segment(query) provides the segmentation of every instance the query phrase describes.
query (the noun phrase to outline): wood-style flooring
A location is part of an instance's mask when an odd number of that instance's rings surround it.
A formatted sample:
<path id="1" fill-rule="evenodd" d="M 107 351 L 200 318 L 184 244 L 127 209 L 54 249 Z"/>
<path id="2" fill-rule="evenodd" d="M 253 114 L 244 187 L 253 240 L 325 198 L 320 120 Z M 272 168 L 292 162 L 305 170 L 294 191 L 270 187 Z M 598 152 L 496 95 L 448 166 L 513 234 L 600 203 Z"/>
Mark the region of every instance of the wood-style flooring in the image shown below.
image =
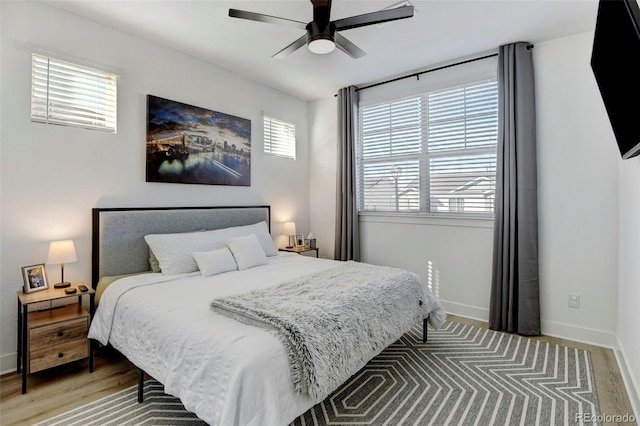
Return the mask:
<path id="1" fill-rule="evenodd" d="M 29 425 L 88 403 L 137 384 L 138 370 L 125 358 L 109 348 L 101 348 L 95 352 L 95 371 L 89 375 L 87 360 L 33 374 L 28 377 L 28 393 L 21 395 L 21 377 L 17 372 L 0 376 L 0 426 Z M 600 413 L 612 416 L 617 415 L 633 414 L 616 359 L 611 349 L 550 337 L 542 336 L 535 339 L 553 343 L 583 349 L 590 351 L 598 397 Z M 450 320 L 486 328 L 486 323 L 457 316 L 449 315 Z M 602 424 L 619 424 L 606 422 Z"/>

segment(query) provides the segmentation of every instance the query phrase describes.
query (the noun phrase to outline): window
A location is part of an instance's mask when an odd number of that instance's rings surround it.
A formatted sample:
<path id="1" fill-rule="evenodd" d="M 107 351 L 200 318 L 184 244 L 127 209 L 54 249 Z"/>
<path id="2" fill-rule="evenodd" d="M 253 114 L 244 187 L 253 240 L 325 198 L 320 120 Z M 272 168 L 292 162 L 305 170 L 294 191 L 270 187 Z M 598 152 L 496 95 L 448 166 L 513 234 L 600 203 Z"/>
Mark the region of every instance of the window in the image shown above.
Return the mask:
<path id="1" fill-rule="evenodd" d="M 31 116 L 32 121 L 46 123 L 81 127 L 91 129 L 116 132 L 116 108 L 117 100 L 116 75 L 38 55 L 32 54 L 32 83 Z"/>
<path id="2" fill-rule="evenodd" d="M 290 158 L 295 160 L 296 156 L 296 148 L 295 125 L 272 117 L 264 116 L 264 151 L 266 154 Z"/>
<path id="3" fill-rule="evenodd" d="M 492 215 L 494 205 L 497 133 L 497 84 L 495 78 L 437 91 L 360 107 L 358 154 L 358 183 L 359 209 L 362 213 L 375 211 L 443 214 L 463 216 Z"/>

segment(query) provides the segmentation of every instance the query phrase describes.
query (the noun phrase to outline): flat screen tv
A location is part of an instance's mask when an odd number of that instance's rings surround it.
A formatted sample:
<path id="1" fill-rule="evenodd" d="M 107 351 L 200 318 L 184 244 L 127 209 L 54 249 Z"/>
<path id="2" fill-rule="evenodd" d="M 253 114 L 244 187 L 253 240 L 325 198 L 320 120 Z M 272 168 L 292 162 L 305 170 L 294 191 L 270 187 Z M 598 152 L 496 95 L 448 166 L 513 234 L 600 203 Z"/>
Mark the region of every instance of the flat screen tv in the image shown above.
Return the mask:
<path id="1" fill-rule="evenodd" d="M 627 159 L 640 154 L 640 8 L 636 0 L 599 0 L 598 11 L 591 60 L 591 66 L 605 106 L 622 158 Z"/>

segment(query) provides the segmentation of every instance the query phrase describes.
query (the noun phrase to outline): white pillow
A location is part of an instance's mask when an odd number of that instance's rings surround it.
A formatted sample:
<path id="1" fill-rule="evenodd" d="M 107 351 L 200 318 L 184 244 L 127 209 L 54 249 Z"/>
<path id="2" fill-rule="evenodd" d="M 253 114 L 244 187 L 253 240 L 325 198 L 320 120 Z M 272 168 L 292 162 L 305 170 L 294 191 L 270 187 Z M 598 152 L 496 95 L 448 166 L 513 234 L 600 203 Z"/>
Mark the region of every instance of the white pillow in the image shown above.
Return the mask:
<path id="1" fill-rule="evenodd" d="M 268 262 L 267 258 L 263 249 L 255 234 L 250 234 L 250 235 L 228 239 L 227 241 L 227 245 L 234 257 L 239 270 L 242 270 L 265 264 Z"/>
<path id="2" fill-rule="evenodd" d="M 258 240 L 266 256 L 274 256 L 278 255 L 278 251 L 269 232 L 266 220 L 258 223 L 250 225 L 227 228 L 227 230 L 231 231 L 235 234 L 227 237 L 231 238 L 239 236 L 244 236 L 254 234 Z"/>
<path id="3" fill-rule="evenodd" d="M 144 236 L 145 240 L 158 260 L 161 272 L 165 275 L 172 275 L 197 271 L 198 267 L 192 253 L 209 251 L 226 246 L 226 239 L 254 234 L 266 255 L 276 256 L 278 252 L 268 231 L 266 220 L 255 224 L 213 230 L 185 233 L 161 234 L 151 234 Z"/>
<path id="4" fill-rule="evenodd" d="M 227 246 L 222 248 L 206 252 L 194 252 L 193 256 L 203 277 L 219 274 L 225 272 L 236 270 L 239 269 L 234 258 Z"/>
<path id="5" fill-rule="evenodd" d="M 163 275 L 173 275 L 197 271 L 198 267 L 192 253 L 209 251 L 217 248 L 221 248 L 225 246 L 225 236 L 216 234 L 217 230 L 200 232 L 169 234 L 151 234 L 144 236 L 145 240 L 155 255 L 158 260 L 161 271 Z"/>

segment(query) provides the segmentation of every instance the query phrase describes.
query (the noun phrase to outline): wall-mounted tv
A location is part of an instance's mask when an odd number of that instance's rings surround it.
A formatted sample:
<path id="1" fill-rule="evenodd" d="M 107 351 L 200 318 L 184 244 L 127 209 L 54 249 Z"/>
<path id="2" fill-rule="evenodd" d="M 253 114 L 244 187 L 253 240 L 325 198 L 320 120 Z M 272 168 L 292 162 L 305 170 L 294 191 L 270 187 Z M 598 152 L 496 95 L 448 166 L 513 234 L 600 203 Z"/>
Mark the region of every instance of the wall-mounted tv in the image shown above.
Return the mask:
<path id="1" fill-rule="evenodd" d="M 627 159 L 640 154 L 640 8 L 636 0 L 599 0 L 598 11 L 591 60 L 591 66 L 605 106 L 622 158 Z"/>

